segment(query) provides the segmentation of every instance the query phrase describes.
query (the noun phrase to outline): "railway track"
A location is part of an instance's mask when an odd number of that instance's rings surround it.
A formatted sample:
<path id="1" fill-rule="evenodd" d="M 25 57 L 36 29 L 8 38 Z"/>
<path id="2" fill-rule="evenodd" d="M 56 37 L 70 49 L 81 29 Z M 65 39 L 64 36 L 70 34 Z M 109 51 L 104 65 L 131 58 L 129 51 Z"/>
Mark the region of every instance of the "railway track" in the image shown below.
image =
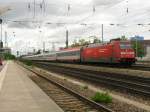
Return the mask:
<path id="1" fill-rule="evenodd" d="M 96 63 L 92 64 L 82 64 L 84 65 L 97 66 L 107 67 L 116 68 L 121 68 L 126 69 L 137 70 L 146 71 L 150 71 L 150 65 L 146 65 L 137 63 L 132 65 L 133 66 L 129 66 L 117 64 L 104 64 L 106 63 L 102 64 L 104 63 L 98 64 L 100 63 Z"/>
<path id="2" fill-rule="evenodd" d="M 128 69 L 135 70 L 148 71 L 150 71 L 150 66 L 148 66 L 140 64 L 135 64 L 131 66 L 117 65 L 118 64 L 113 65 L 115 64 L 88 64 L 86 65 L 95 66 L 100 66 L 105 67 L 118 68 Z"/>
<path id="3" fill-rule="evenodd" d="M 118 68 L 128 69 L 135 70 L 148 71 L 150 71 L 150 66 L 149 65 L 145 65 L 137 63 L 138 64 L 134 64 L 131 66 L 129 66 L 117 64 L 112 64 L 98 63 L 81 63 L 83 64 L 79 63 L 81 64 L 77 63 L 75 64 L 83 65 L 95 66 L 98 67 L 96 66 L 105 67 Z M 44 63 L 48 63 L 48 61 L 37 61 L 39 62 Z M 75 63 L 68 63 L 70 64 L 74 64 Z M 36 62 L 36 61 L 32 61 L 35 62 Z M 51 62 L 54 63 L 56 62 Z M 57 61 L 56 63 L 58 63 Z"/>
<path id="4" fill-rule="evenodd" d="M 139 64 L 137 64 L 135 65 L 128 69 L 140 70 L 145 71 L 150 71 L 150 66 L 143 65 Z"/>
<path id="5" fill-rule="evenodd" d="M 44 75 L 37 73 L 39 72 L 34 71 L 31 69 L 24 66 L 22 67 L 24 67 L 35 74 L 37 75 L 34 75 L 30 76 L 32 80 L 36 82 L 43 90 L 49 96 L 66 112 L 114 112 L 114 111 L 104 106 L 89 99 L 88 99 L 85 97 L 68 88 L 64 86 Z"/>
<path id="6" fill-rule="evenodd" d="M 120 65 L 114 64 L 116 65 L 112 64 L 88 64 L 86 65 L 95 66 L 100 66 L 105 67 L 118 68 L 128 69 L 135 70 L 148 71 L 150 71 L 150 66 L 146 65 L 139 64 L 135 64 L 131 66 L 126 66 Z"/>
<path id="7" fill-rule="evenodd" d="M 112 88 L 118 90 L 122 92 L 129 92 L 131 94 L 149 98 L 150 96 L 150 78 L 146 78 L 135 76 L 127 75 L 117 74 L 111 73 L 113 74 L 107 73 L 97 72 L 93 71 L 78 69 L 74 69 L 70 68 L 51 65 L 47 63 L 34 63 L 36 66 L 41 67 L 43 68 L 54 72 L 63 74 L 75 77 L 76 78 L 82 79 L 93 83 L 98 84 Z"/>

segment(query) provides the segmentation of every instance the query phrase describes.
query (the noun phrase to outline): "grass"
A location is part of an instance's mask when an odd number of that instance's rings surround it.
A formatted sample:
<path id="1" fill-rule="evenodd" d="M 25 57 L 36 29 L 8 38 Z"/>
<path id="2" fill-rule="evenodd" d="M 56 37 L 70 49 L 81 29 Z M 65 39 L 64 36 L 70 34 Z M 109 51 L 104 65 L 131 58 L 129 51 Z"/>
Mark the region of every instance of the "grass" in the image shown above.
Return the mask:
<path id="1" fill-rule="evenodd" d="M 94 101 L 100 103 L 111 103 L 112 102 L 112 98 L 108 93 L 104 93 L 96 92 L 94 96 L 90 98 Z"/>
<path id="2" fill-rule="evenodd" d="M 82 87 L 84 88 L 82 89 L 88 89 L 88 86 L 86 85 Z"/>
<path id="3" fill-rule="evenodd" d="M 67 81 L 66 77 L 65 79 L 64 77 L 64 81 Z"/>
<path id="4" fill-rule="evenodd" d="M 32 61 L 28 60 L 23 61 L 24 63 L 25 64 L 28 66 L 32 66 Z"/>

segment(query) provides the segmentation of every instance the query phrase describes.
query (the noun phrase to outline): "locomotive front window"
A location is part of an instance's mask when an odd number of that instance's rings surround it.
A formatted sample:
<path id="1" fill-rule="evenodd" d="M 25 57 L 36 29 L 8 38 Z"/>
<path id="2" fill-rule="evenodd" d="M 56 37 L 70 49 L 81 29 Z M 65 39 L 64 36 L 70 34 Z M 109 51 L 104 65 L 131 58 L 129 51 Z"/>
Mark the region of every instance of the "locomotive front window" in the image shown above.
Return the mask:
<path id="1" fill-rule="evenodd" d="M 123 49 L 131 49 L 131 47 L 132 49 L 131 44 L 120 44 L 120 48 Z"/>

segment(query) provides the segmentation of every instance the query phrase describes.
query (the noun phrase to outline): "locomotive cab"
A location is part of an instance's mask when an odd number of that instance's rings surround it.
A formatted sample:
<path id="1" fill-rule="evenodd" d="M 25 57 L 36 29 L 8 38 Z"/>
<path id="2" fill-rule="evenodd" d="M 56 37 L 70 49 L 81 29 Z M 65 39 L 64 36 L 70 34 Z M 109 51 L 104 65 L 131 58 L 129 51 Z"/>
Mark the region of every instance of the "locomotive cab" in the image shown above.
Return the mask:
<path id="1" fill-rule="evenodd" d="M 114 41 L 113 44 L 113 49 L 114 53 L 113 51 L 114 54 L 113 55 L 118 63 L 131 65 L 131 64 L 135 63 L 135 53 L 130 42 L 128 41 Z"/>

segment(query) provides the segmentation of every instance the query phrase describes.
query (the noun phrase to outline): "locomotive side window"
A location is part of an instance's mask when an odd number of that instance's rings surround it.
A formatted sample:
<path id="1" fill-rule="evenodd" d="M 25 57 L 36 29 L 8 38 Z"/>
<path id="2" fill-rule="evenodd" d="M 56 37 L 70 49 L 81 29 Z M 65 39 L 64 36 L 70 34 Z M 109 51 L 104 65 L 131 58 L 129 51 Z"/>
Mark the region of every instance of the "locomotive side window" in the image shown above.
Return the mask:
<path id="1" fill-rule="evenodd" d="M 61 56 L 71 56 L 80 55 L 80 51 L 71 51 L 69 52 L 65 52 L 59 53 L 56 55 Z"/>
<path id="2" fill-rule="evenodd" d="M 131 49 L 131 47 L 132 49 L 131 44 L 121 43 L 120 46 L 121 49 Z"/>

